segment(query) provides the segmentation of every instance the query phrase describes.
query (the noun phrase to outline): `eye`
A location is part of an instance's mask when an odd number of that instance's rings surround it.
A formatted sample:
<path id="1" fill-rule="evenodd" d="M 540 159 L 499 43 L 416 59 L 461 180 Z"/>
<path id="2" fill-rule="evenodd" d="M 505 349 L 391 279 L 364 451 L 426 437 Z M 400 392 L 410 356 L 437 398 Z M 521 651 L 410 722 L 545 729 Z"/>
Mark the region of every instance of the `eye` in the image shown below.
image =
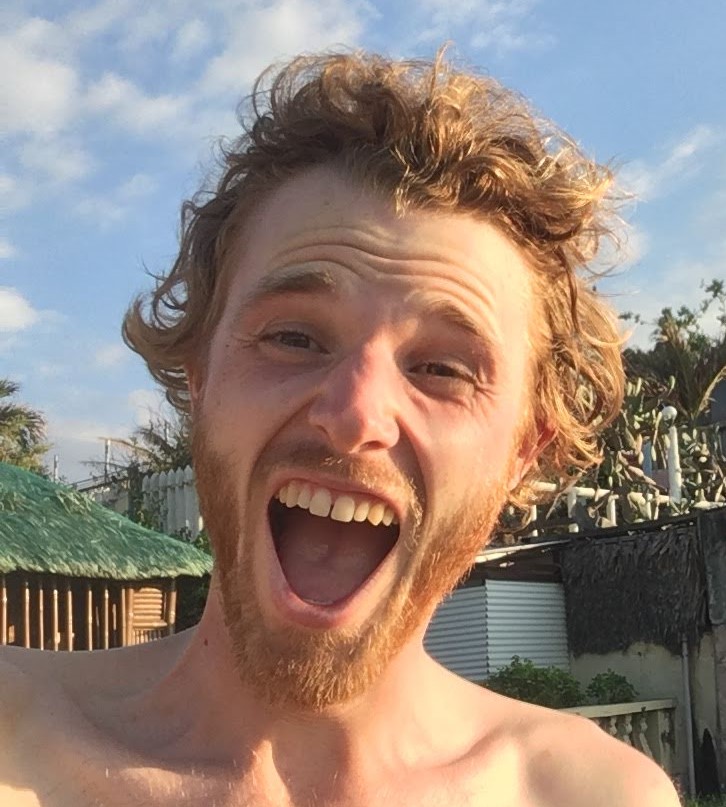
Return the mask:
<path id="1" fill-rule="evenodd" d="M 448 378 L 461 378 L 465 375 L 460 370 L 450 365 L 439 362 L 428 362 L 414 369 L 426 375 Z"/>
<path id="2" fill-rule="evenodd" d="M 444 398 L 467 399 L 476 393 L 481 391 L 482 387 L 478 374 L 465 364 L 455 361 L 449 362 L 434 361 L 430 362 L 423 362 L 412 367 L 409 374 L 413 383 L 422 391 L 431 396 Z"/>
<path id="3" fill-rule="evenodd" d="M 326 352 L 317 341 L 303 331 L 291 329 L 282 329 L 266 334 L 260 337 L 260 341 L 269 344 L 292 350 L 309 351 L 320 353 Z"/>

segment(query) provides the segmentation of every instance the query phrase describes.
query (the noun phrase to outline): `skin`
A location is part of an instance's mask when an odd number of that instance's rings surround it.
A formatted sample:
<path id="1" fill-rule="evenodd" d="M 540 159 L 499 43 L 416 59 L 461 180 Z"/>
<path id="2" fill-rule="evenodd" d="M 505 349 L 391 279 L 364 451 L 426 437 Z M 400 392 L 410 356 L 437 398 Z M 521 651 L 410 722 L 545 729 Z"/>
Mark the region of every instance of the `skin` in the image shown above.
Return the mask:
<path id="1" fill-rule="evenodd" d="M 0 802 L 8 807 L 101 805 L 267 805 L 302 806 L 403 805 L 675 807 L 679 802 L 665 774 L 650 761 L 585 720 L 506 699 L 454 676 L 427 656 L 422 645 L 426 622 L 442 592 L 433 579 L 416 588 L 416 574 L 444 528 L 462 515 L 476 525 L 481 492 L 514 486 L 545 439 L 542 434 L 519 440 L 526 399 L 531 301 L 526 257 L 491 224 L 462 215 L 413 212 L 398 218 L 387 203 L 362 192 L 328 169 L 318 168 L 284 184 L 251 216 L 231 259 L 227 300 L 203 365 L 188 367 L 195 418 L 206 425 L 204 450 L 223 458 L 239 523 L 211 532 L 218 559 L 231 569 L 245 546 L 247 583 L 228 573 L 227 598 L 246 590 L 270 643 L 320 635 L 363 634 L 399 591 L 421 593 L 421 615 L 377 676 L 353 696 L 312 710 L 293 699 L 272 703 L 239 665 L 233 646 L 235 624 L 226 625 L 217 571 L 204 615 L 198 628 L 152 644 L 106 652 L 61 654 L 6 648 L 0 656 Z M 422 527 L 416 543 L 399 540 L 372 583 L 343 609 L 317 610 L 279 594 L 265 512 L 270 497 L 289 474 L 332 484 L 382 486 L 401 514 L 402 538 L 412 533 L 419 489 Z M 257 297 L 261 282 L 292 269 L 325 267 L 335 278 L 335 291 Z M 334 479 L 335 471 L 292 462 L 287 446 L 312 443 L 349 462 L 347 479 Z M 481 332 L 456 327 L 430 304 L 444 300 Z M 267 466 L 265 456 L 288 457 L 282 464 Z"/>

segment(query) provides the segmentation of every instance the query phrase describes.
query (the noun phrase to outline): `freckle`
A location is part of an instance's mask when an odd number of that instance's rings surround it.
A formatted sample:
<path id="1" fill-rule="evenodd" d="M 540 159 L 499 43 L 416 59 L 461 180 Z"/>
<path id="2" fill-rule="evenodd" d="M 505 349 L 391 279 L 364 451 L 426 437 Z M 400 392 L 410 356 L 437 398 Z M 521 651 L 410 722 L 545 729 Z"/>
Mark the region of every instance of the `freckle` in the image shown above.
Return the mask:
<path id="1" fill-rule="evenodd" d="M 205 637 L 204 642 L 204 646 L 207 647 L 208 645 L 208 641 Z"/>

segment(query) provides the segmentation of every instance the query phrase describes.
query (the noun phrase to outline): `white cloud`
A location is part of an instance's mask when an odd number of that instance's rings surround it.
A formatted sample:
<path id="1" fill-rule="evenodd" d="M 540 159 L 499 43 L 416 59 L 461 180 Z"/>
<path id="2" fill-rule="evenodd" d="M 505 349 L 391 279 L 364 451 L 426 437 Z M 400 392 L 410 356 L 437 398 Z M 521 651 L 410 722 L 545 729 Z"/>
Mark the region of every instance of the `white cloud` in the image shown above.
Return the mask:
<path id="1" fill-rule="evenodd" d="M 268 5 L 251 6 L 228 15 L 229 34 L 223 51 L 209 62 L 198 91 L 204 98 L 210 93 L 232 93 L 239 95 L 272 60 L 306 51 L 313 51 L 343 42 L 353 46 L 361 37 L 365 18 L 371 12 L 364 3 L 341 0 L 276 0 Z"/>
<path id="2" fill-rule="evenodd" d="M 209 46 L 212 41 L 212 34 L 208 26 L 202 21 L 195 18 L 184 23 L 176 33 L 175 40 L 171 56 L 174 61 L 180 61 L 195 56 Z"/>
<path id="3" fill-rule="evenodd" d="M 123 344 L 114 343 L 99 347 L 94 354 L 94 362 L 98 367 L 105 368 L 110 368 L 118 366 L 126 362 L 130 355 L 129 349 Z"/>
<path id="4" fill-rule="evenodd" d="M 121 47 L 128 51 L 137 51 L 145 47 L 157 45 L 168 39 L 175 20 L 170 18 L 167 7 L 158 7 L 156 3 L 149 3 L 142 9 L 135 9 L 134 13 L 126 18 L 126 29 L 121 41 Z"/>
<path id="5" fill-rule="evenodd" d="M 668 192 L 677 182 L 695 174 L 702 168 L 701 155 L 719 141 L 717 133 L 710 127 L 700 125 L 695 127 L 682 138 L 665 150 L 663 157 L 656 163 L 651 163 L 641 160 L 636 160 L 624 166 L 620 173 L 620 180 L 625 189 L 639 199 L 647 201 Z"/>
<path id="6" fill-rule="evenodd" d="M 27 182 L 21 182 L 15 177 L 8 174 L 0 174 L 0 215 L 25 207 L 31 200 L 32 194 Z"/>
<path id="7" fill-rule="evenodd" d="M 472 48 L 491 50 L 498 55 L 525 49 L 538 49 L 551 46 L 555 41 L 551 35 L 536 28 L 532 21 L 532 12 L 539 0 L 510 0 L 506 3 L 499 0 L 463 0 L 453 3 L 446 0 L 420 0 L 417 6 L 419 24 L 413 24 L 411 29 L 417 32 L 413 41 L 437 45 L 453 37 Z"/>
<path id="8" fill-rule="evenodd" d="M 77 481 L 89 478 L 99 472 L 87 463 L 91 461 L 100 462 L 103 458 L 105 438 L 123 438 L 128 436 L 130 429 L 121 424 L 88 419 L 57 417 L 51 412 L 46 412 L 48 424 L 47 433 L 52 447 L 46 456 L 46 463 L 52 467 L 53 455 L 57 454 L 59 458 L 59 474 L 69 481 Z"/>
<path id="9" fill-rule="evenodd" d="M 648 252 L 650 247 L 650 235 L 634 224 L 630 224 L 626 230 L 622 245 L 623 261 L 623 265 L 634 265 L 639 263 Z"/>
<path id="10" fill-rule="evenodd" d="M 6 77 L 0 84 L 0 131 L 8 133 L 46 133 L 59 130 L 67 124 L 77 107 L 79 82 L 75 67 L 68 63 L 67 48 L 62 28 L 48 21 L 30 18 L 13 30 L 0 37 L 0 75 Z"/>
<path id="11" fill-rule="evenodd" d="M 90 7 L 84 8 L 70 13 L 65 20 L 65 27 L 77 36 L 90 38 L 106 32 L 129 16 L 133 9 L 133 3 L 129 0 L 103 0 Z"/>
<path id="12" fill-rule="evenodd" d="M 104 228 L 108 228 L 122 221 L 128 214 L 137 200 L 154 192 L 157 186 L 156 180 L 146 174 L 140 173 L 134 175 L 114 189 L 109 190 L 105 195 L 89 195 L 80 200 L 74 207 L 74 212 L 81 218 L 94 222 Z"/>
<path id="13" fill-rule="evenodd" d="M 0 287 L 0 332 L 10 333 L 27 329 L 39 321 L 40 315 L 17 289 L 10 287 Z"/>
<path id="14" fill-rule="evenodd" d="M 29 171 L 53 182 L 63 184 L 77 181 L 89 175 L 94 167 L 94 162 L 90 155 L 77 143 L 69 137 L 60 137 L 56 135 L 39 135 L 28 139 L 19 149 L 19 163 Z"/>
<path id="15" fill-rule="evenodd" d="M 117 193 L 119 198 L 125 200 L 135 200 L 150 195 L 157 189 L 158 185 L 155 179 L 147 174 L 141 173 L 136 173 L 120 186 Z"/>
<path id="16" fill-rule="evenodd" d="M 112 116 L 115 121 L 125 129 L 136 134 L 158 135 L 164 134 L 180 122 L 188 107 L 188 99 L 182 96 L 162 95 L 152 96 L 145 93 L 129 80 L 114 73 L 108 72 L 90 86 L 86 98 L 87 107 L 94 112 Z"/>
<path id="17" fill-rule="evenodd" d="M 17 249 L 13 245 L 8 239 L 4 237 L 0 237 L 0 260 L 5 260 L 13 258 L 17 255 Z"/>

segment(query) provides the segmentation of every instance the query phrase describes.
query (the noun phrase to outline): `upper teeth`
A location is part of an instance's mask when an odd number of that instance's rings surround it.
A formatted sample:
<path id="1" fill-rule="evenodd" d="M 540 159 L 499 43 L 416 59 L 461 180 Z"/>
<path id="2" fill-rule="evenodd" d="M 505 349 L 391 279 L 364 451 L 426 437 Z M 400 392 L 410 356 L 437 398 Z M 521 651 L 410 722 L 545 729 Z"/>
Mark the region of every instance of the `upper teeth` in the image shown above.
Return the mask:
<path id="1" fill-rule="evenodd" d="M 360 522 L 367 521 L 376 526 L 380 524 L 387 526 L 398 522 L 393 510 L 382 501 L 351 496 L 347 494 L 339 494 L 322 487 L 314 487 L 308 483 L 294 480 L 282 487 L 276 495 L 277 499 L 290 508 L 299 507 L 308 510 L 312 515 L 331 518 L 341 522 Z"/>

